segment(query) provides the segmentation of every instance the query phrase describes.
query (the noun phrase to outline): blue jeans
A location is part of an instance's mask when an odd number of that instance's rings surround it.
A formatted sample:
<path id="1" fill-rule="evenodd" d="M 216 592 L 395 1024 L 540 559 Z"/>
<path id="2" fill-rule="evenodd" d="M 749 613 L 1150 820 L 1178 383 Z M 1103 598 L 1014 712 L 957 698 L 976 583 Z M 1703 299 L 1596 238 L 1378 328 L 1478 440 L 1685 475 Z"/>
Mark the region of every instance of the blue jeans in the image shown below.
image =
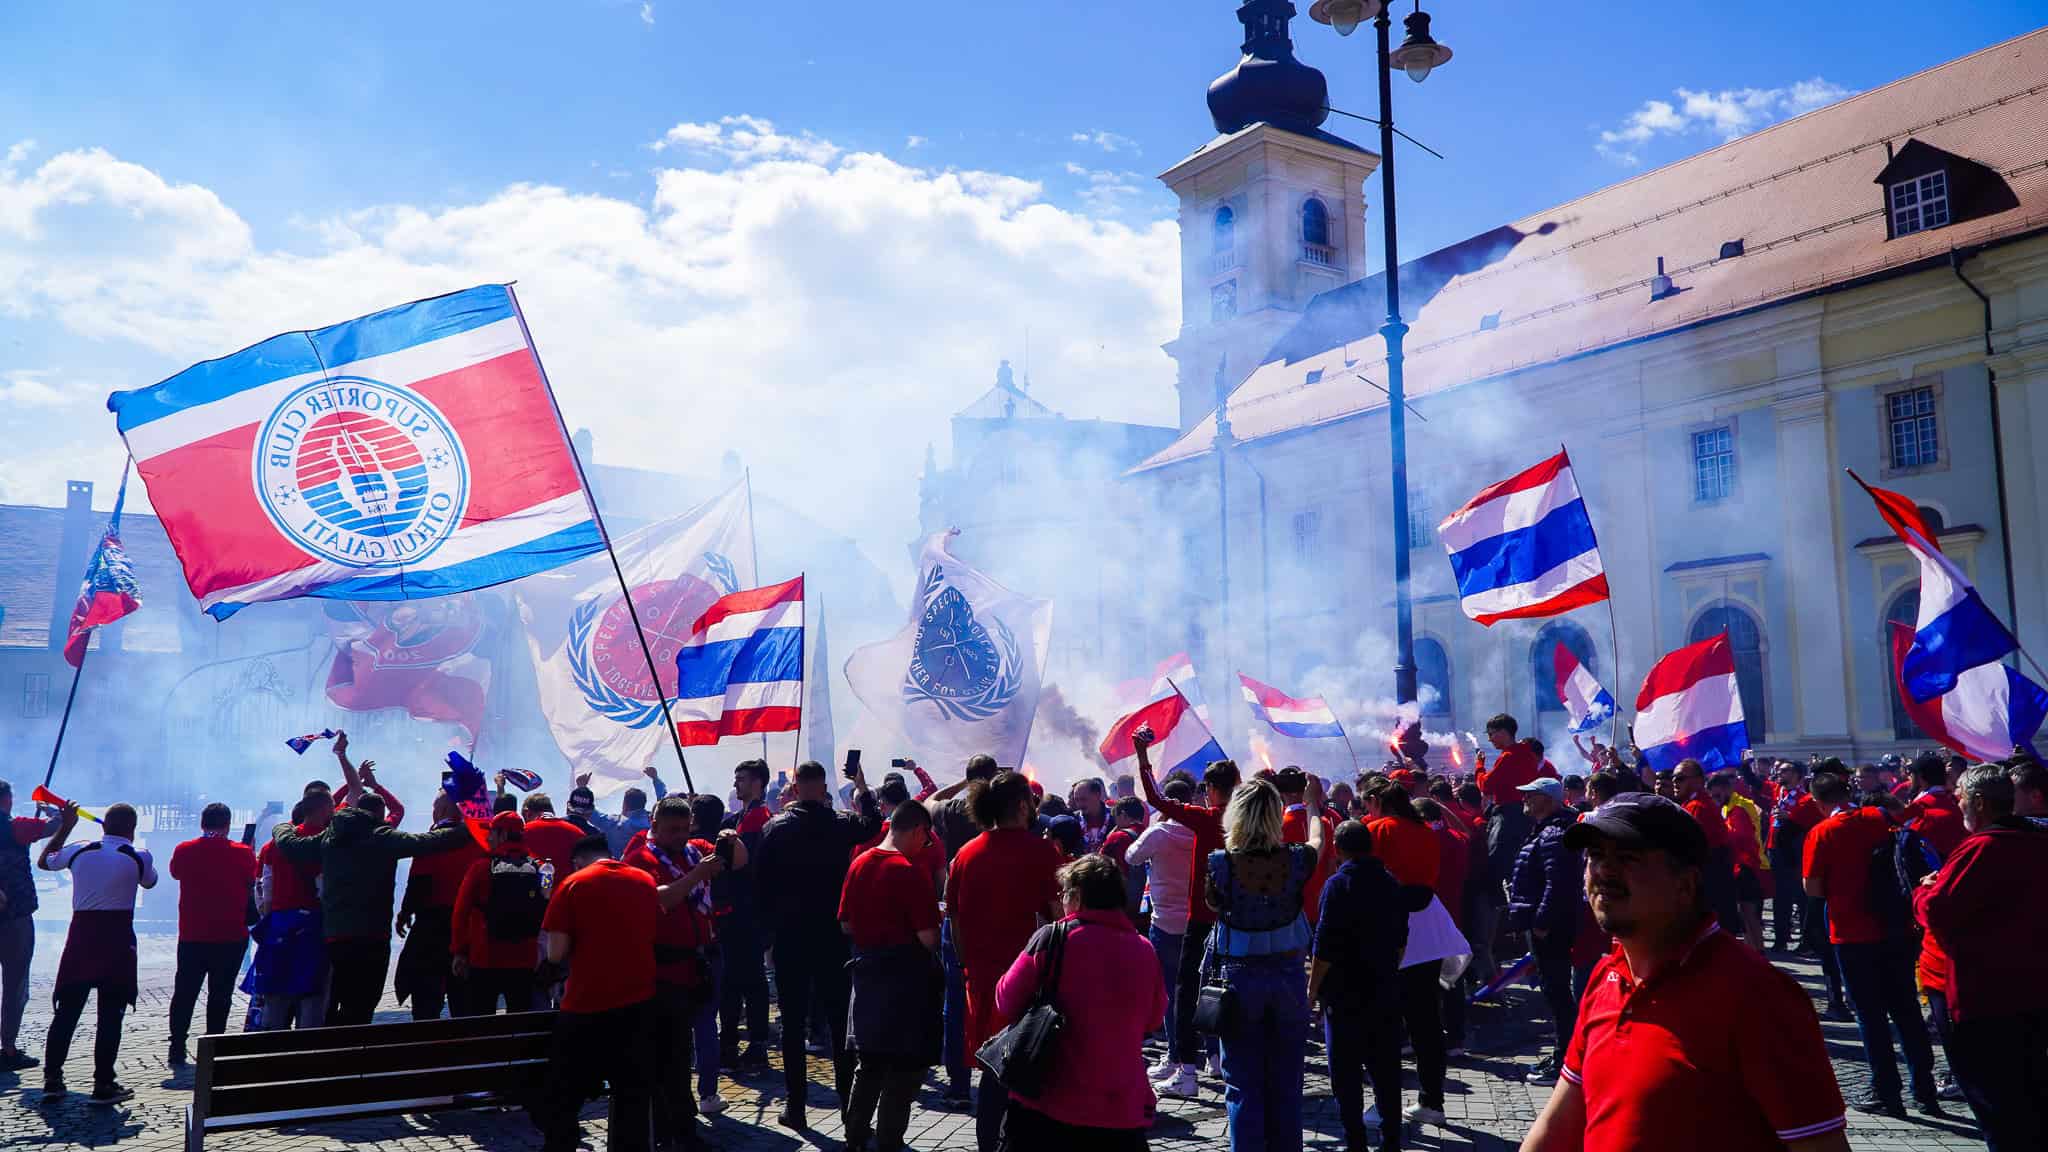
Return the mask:
<path id="1" fill-rule="evenodd" d="M 1177 1050 L 1178 1025 L 1174 1005 L 1178 982 L 1177 978 L 1184 935 L 1165 932 L 1155 925 L 1148 929 L 1148 938 L 1158 959 L 1168 998 L 1165 1027 L 1169 1057 Z"/>
<path id="2" fill-rule="evenodd" d="M 1304 969 L 1298 953 L 1221 960 L 1221 974 L 1236 999 L 1235 1017 L 1227 1034 L 1220 1036 L 1230 1152 L 1300 1152 L 1303 1145 L 1302 1107 L 1306 1038 L 1309 1016 Z"/>
<path id="3" fill-rule="evenodd" d="M 1915 1101 L 1924 1102 L 1936 1099 L 1931 1042 L 1920 1010 L 1914 981 L 1915 945 L 1910 939 L 1834 945 L 1842 977 L 1870 1067 L 1873 1093 L 1881 1103 L 1901 1104 L 1901 1085 L 1892 1042 L 1892 1026 L 1897 1028 L 1903 1046 Z"/>
<path id="4" fill-rule="evenodd" d="M 953 947 L 951 921 L 950 917 L 941 923 L 941 951 L 945 980 L 943 1059 L 949 1082 L 954 1093 L 965 1095 L 971 1091 L 972 1079 L 971 1053 L 966 1052 L 965 1035 L 966 1007 L 964 972 Z"/>
<path id="5" fill-rule="evenodd" d="M 719 1019 L 723 978 L 722 962 L 716 958 L 707 965 L 712 985 L 709 997 L 699 1008 L 694 1023 L 694 1038 L 698 1101 L 702 1102 L 716 1096 L 720 1063 L 719 1040 Z"/>

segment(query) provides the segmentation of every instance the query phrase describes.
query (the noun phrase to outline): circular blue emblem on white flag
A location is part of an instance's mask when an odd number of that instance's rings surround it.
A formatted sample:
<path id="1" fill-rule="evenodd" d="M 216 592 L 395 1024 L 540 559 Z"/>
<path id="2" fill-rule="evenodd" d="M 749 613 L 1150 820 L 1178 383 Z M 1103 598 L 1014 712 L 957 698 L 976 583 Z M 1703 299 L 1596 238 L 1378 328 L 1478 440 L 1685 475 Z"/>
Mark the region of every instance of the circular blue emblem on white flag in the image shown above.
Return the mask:
<path id="1" fill-rule="evenodd" d="M 339 376 L 308 383 L 288 395 L 261 425 L 255 447 L 253 479 L 258 497 L 277 528 L 298 547 L 319 559 L 351 567 L 388 568 L 419 563 L 446 542 L 461 523 L 470 488 L 466 456 L 452 426 L 432 404 L 410 389 L 360 377 Z"/>
<path id="2" fill-rule="evenodd" d="M 935 566 L 927 572 L 921 591 L 923 606 L 902 691 L 909 702 L 929 702 L 957 720 L 978 721 L 996 715 L 1009 705 L 1021 688 L 1021 668 L 1014 634 L 997 618 L 993 635 L 975 616 L 970 601 L 956 588 L 944 582 L 943 569 Z"/>

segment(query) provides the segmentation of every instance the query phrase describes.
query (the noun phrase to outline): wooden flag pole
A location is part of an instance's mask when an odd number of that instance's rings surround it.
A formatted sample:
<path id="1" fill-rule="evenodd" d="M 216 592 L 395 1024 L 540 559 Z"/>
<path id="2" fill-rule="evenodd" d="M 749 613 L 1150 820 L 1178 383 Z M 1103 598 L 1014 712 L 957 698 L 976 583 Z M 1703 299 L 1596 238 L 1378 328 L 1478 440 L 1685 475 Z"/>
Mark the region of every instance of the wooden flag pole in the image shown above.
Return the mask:
<path id="1" fill-rule="evenodd" d="M 534 360 L 574 465 L 588 506 L 616 577 L 661 707 L 662 714 L 682 771 L 687 793 L 695 794 L 694 784 L 677 728 L 672 718 L 669 700 L 661 685 L 659 671 L 631 596 L 631 591 L 597 505 L 584 468 L 532 338 L 512 285 L 507 284 L 506 288 L 524 338 Z"/>

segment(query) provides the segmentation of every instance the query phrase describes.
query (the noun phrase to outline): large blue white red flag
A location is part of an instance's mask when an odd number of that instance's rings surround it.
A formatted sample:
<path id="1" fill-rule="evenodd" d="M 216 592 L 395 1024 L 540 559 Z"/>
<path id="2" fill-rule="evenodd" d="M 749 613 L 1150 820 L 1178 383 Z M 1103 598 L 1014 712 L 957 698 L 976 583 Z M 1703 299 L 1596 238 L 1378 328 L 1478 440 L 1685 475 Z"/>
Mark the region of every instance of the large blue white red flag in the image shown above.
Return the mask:
<path id="1" fill-rule="evenodd" d="M 1907 694 L 1913 701 L 1931 701 L 1952 691 L 1963 674 L 1982 665 L 1995 663 L 2017 649 L 2017 641 L 1986 605 L 1961 569 L 1941 552 L 1935 535 L 1908 496 L 1868 485 L 1851 470 L 1850 474 L 1874 501 L 1880 515 L 1917 558 L 1920 568 L 1919 606 L 1913 644 L 1903 660 L 1903 680 Z"/>
<path id="2" fill-rule="evenodd" d="M 249 603 L 308 596 L 348 600 L 398 600 L 439 596 L 511 581 L 602 550 L 603 546 L 544 377 L 509 288 L 493 284 L 401 306 L 324 329 L 283 334 L 223 358 L 198 364 L 150 388 L 114 393 L 108 401 L 195 597 L 209 614 L 223 619 Z"/>
<path id="3" fill-rule="evenodd" d="M 1566 453 L 1561 453 L 1515 476 L 1484 489 L 1440 524 L 1439 533 L 1450 558 L 1465 614 L 1486 627 L 1498 620 L 1555 616 L 1609 598 L 1608 586 L 1591 522 Z"/>
<path id="4" fill-rule="evenodd" d="M 1255 718 L 1263 722 L 1279 735 L 1295 739 L 1344 738 L 1344 730 L 1325 700 L 1319 697 L 1294 699 L 1277 689 L 1239 673 L 1241 690 Z"/>
<path id="5" fill-rule="evenodd" d="M 710 746 L 729 736 L 799 731 L 804 687 L 804 579 L 800 577 L 780 584 L 737 592 L 720 598 L 694 622 L 689 638 L 676 653 L 678 684 L 672 714 L 683 746 Z"/>
<path id="6" fill-rule="evenodd" d="M 630 609 L 609 561 L 600 556 L 518 583 L 516 591 L 534 665 L 541 707 L 560 752 L 577 772 L 593 774 L 591 787 L 601 795 L 639 783 L 643 772 L 671 743 L 662 723 L 662 698 L 676 698 L 677 652 L 690 637 L 692 624 L 722 596 L 755 586 L 750 486 L 744 477 L 723 492 L 684 513 L 614 539 L 613 548 L 632 596 Z M 636 612 L 659 676 L 658 681 L 633 625 Z"/>
<path id="7" fill-rule="evenodd" d="M 2028 748 L 2048 714 L 2048 691 L 2011 667 L 1998 662 L 1979 665 L 1960 674 L 1951 690 L 1927 701 L 1916 701 L 1905 688 L 1905 664 L 1915 644 L 1915 630 L 1899 622 L 1891 625 L 1891 645 L 1896 685 L 1907 713 L 1927 736 L 1962 754 L 1981 761 L 1998 761 L 2013 755 L 2016 748 Z"/>
<path id="8" fill-rule="evenodd" d="M 1564 644 L 1558 643 L 1554 653 L 1557 692 L 1571 719 L 1570 734 L 1582 734 L 1606 724 L 1615 716 L 1615 701 L 1611 695 Z"/>
<path id="9" fill-rule="evenodd" d="M 1197 714 L 1191 701 L 1177 690 L 1144 706 L 1118 720 L 1101 741 L 1099 752 L 1111 767 L 1136 756 L 1136 749 L 1130 735 L 1141 726 L 1149 725 L 1157 741 L 1153 747 L 1152 762 L 1160 778 L 1177 770 L 1186 771 L 1198 779 L 1209 764 L 1226 758 L 1220 745 Z"/>
<path id="10" fill-rule="evenodd" d="M 1052 620 L 1052 601 L 1018 594 L 954 555 L 949 548 L 958 529 L 929 536 L 919 554 L 919 581 L 905 628 L 892 638 L 855 650 L 843 668 L 848 685 L 867 711 L 923 761 L 935 764 L 959 764 L 976 754 L 989 754 L 1003 765 L 1021 767 L 1038 703 Z"/>
<path id="11" fill-rule="evenodd" d="M 1667 771 L 1686 758 L 1696 759 L 1709 771 L 1736 767 L 1749 744 L 1731 647 L 1725 633 L 1666 654 L 1651 670 L 1638 694 L 1633 732 L 1636 743 L 1654 770 Z"/>
<path id="12" fill-rule="evenodd" d="M 113 511 L 87 567 L 70 620 L 63 652 L 66 660 L 76 669 L 81 666 L 94 629 L 125 617 L 140 608 L 139 587 L 133 569 L 119 538 L 119 522 L 125 500 L 126 468 Z"/>

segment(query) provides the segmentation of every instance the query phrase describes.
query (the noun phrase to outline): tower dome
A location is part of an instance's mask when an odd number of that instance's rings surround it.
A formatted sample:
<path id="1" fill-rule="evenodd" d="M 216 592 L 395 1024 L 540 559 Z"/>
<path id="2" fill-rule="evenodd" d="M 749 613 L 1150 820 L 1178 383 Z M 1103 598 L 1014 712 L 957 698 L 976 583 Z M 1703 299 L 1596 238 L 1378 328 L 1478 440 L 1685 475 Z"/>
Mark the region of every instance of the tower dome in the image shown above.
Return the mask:
<path id="1" fill-rule="evenodd" d="M 1245 0 L 1236 13 L 1246 32 L 1240 62 L 1209 85 L 1207 100 L 1216 130 L 1227 135 L 1259 122 L 1305 134 L 1315 131 L 1327 119 L 1328 89 L 1324 74 L 1294 58 L 1288 26 L 1296 10 L 1290 0 Z"/>

